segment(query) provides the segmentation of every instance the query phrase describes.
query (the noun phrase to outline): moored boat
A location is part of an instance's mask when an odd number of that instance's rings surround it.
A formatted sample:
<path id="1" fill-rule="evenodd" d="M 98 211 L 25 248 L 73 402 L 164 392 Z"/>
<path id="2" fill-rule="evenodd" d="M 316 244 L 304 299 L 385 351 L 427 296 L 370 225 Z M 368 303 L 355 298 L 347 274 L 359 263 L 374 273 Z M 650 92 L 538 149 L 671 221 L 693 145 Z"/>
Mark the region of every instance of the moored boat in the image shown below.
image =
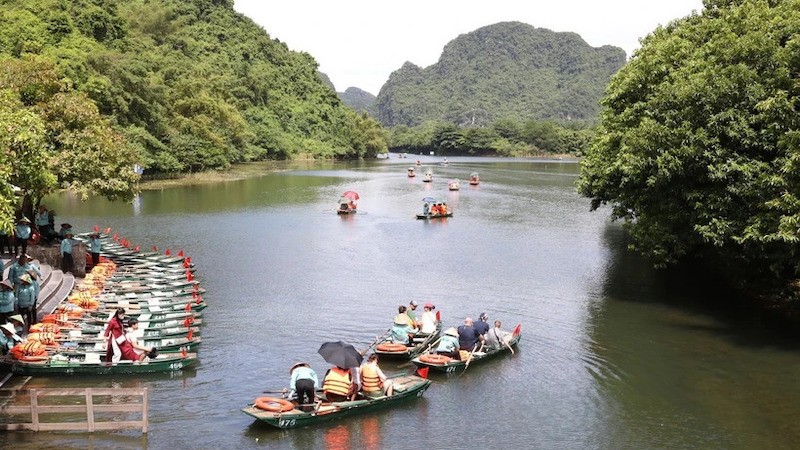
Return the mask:
<path id="1" fill-rule="evenodd" d="M 295 428 L 314 425 L 323 422 L 339 419 L 348 416 L 395 405 L 403 400 L 421 397 L 432 381 L 413 375 L 403 375 L 391 378 L 394 392 L 391 396 L 383 396 L 372 398 L 366 398 L 343 402 L 324 402 L 317 405 L 310 411 L 304 411 L 300 409 L 293 403 L 283 399 L 260 397 L 252 404 L 242 409 L 244 413 L 258 420 L 278 428 Z"/>
<path id="2" fill-rule="evenodd" d="M 156 358 L 144 361 L 122 361 L 115 363 L 106 363 L 100 354 L 94 353 L 75 355 L 59 354 L 43 357 L 38 360 L 27 361 L 10 359 L 5 360 L 4 364 L 10 366 L 10 371 L 17 375 L 32 376 L 43 375 L 47 376 L 54 375 L 75 375 L 79 374 L 96 375 L 146 373 L 166 372 L 175 371 L 192 366 L 198 361 L 196 353 L 174 353 L 160 354 Z"/>
<path id="3" fill-rule="evenodd" d="M 511 352 L 511 348 L 517 345 L 521 337 L 520 329 L 520 325 L 518 325 L 512 337 L 507 344 L 499 348 L 495 348 L 484 351 L 472 353 L 471 357 L 466 360 L 454 359 L 441 355 L 429 353 L 423 353 L 411 360 L 413 364 L 420 368 L 429 368 L 436 371 L 446 373 L 451 373 L 461 371 L 470 365 L 478 364 L 488 359 Z"/>

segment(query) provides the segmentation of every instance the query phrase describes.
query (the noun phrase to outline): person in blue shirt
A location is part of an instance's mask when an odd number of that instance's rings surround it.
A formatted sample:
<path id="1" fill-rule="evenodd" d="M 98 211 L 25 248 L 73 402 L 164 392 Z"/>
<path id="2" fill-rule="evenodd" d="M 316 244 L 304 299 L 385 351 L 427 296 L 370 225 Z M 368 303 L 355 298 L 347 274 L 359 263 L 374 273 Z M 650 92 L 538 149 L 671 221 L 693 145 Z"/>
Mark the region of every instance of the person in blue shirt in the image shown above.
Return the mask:
<path id="1" fill-rule="evenodd" d="M 15 241 L 14 248 L 15 254 L 26 254 L 27 252 L 28 239 L 30 239 L 32 232 L 30 224 L 30 220 L 23 216 L 17 223 L 15 230 Z M 21 253 L 19 250 L 21 246 Z"/>
<path id="2" fill-rule="evenodd" d="M 20 286 L 19 278 L 33 268 L 32 264 L 30 261 L 30 256 L 24 253 L 19 255 L 16 262 L 9 267 L 8 278 L 15 290 Z"/>
<path id="3" fill-rule="evenodd" d="M 7 254 L 13 254 L 13 248 L 11 242 L 11 238 L 9 235 L 9 231 L 1 226 L 0 227 L 0 254 L 5 253 L 6 247 L 8 250 Z"/>
<path id="4" fill-rule="evenodd" d="M 484 338 L 475 328 L 473 325 L 473 319 L 469 317 L 466 317 L 463 325 L 458 327 L 459 343 L 459 349 L 471 352 L 477 349 L 479 343 L 483 342 Z"/>
<path id="5" fill-rule="evenodd" d="M 60 248 L 62 255 L 62 261 L 61 268 L 64 273 L 68 272 L 72 273 L 74 265 L 72 254 L 72 250 L 74 242 L 73 235 L 72 233 L 67 233 L 64 238 L 61 242 Z"/>
<path id="6" fill-rule="evenodd" d="M 0 325 L 0 355 L 7 355 L 17 342 L 21 342 L 21 338 L 15 334 L 15 330 L 13 325 L 9 323 L 4 324 Z"/>
<path id="7" fill-rule="evenodd" d="M 450 357 L 455 359 L 459 359 L 459 344 L 458 333 L 455 327 L 451 327 L 445 331 L 444 334 L 439 341 L 438 347 L 436 349 L 436 353 Z"/>
<path id="8" fill-rule="evenodd" d="M 487 321 L 488 321 L 488 317 L 487 313 L 483 312 L 479 316 L 479 321 L 474 323 L 474 327 L 479 334 L 484 337 L 484 343 L 485 339 L 487 333 L 491 328 Z"/>
<path id="9" fill-rule="evenodd" d="M 4 323 L 8 321 L 10 316 L 14 314 L 16 303 L 16 298 L 14 294 L 14 288 L 10 280 L 3 280 L 0 284 L 0 323 Z"/>
<path id="10" fill-rule="evenodd" d="M 35 290 L 30 277 L 27 273 L 20 277 L 20 285 L 17 289 L 16 294 L 19 311 L 26 320 L 26 324 L 25 328 L 28 329 L 32 324 L 36 323 L 37 318 L 36 305 L 36 295 Z"/>
<path id="11" fill-rule="evenodd" d="M 37 212 L 36 211 L 34 221 L 37 229 L 43 240 L 48 243 L 52 242 L 53 236 L 55 233 L 53 225 L 54 217 L 51 211 L 48 210 L 45 205 L 39 205 Z"/>
<path id="12" fill-rule="evenodd" d="M 298 405 L 306 405 L 306 407 L 315 403 L 316 399 L 315 391 L 320 388 L 318 378 L 315 372 L 308 363 L 300 362 L 293 365 L 290 370 L 291 377 L 290 379 L 289 398 L 296 392 Z"/>
<path id="13" fill-rule="evenodd" d="M 89 235 L 89 247 L 92 260 L 92 265 L 93 267 L 98 265 L 100 261 L 100 256 L 102 245 L 100 239 L 100 233 L 94 232 Z"/>

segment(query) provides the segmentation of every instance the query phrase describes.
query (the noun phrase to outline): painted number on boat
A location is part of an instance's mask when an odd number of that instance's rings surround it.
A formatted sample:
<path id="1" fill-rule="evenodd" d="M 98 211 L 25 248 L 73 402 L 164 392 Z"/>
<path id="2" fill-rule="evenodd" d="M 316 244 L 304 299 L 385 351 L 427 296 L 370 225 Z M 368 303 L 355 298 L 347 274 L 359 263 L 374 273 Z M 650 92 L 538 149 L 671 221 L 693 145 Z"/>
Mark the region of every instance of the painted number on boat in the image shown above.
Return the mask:
<path id="1" fill-rule="evenodd" d="M 456 366 L 449 366 L 451 367 L 447 367 L 446 372 L 448 373 L 452 373 L 456 371 Z"/>
<path id="2" fill-rule="evenodd" d="M 281 428 L 290 428 L 295 426 L 296 424 L 296 420 L 294 419 L 280 419 L 277 425 Z"/>
<path id="3" fill-rule="evenodd" d="M 180 370 L 183 366 L 182 362 L 178 362 L 174 363 L 171 363 L 169 367 L 170 367 L 171 370 Z"/>

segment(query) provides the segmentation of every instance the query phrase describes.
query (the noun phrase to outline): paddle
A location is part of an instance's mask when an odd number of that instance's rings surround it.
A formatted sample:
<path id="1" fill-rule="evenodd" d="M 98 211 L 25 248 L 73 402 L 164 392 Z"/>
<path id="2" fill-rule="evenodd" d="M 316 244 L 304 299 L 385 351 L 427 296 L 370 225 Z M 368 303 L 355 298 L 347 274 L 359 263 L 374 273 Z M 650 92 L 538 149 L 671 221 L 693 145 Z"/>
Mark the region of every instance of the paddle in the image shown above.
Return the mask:
<path id="1" fill-rule="evenodd" d="M 439 338 L 427 347 L 422 353 L 428 353 L 431 349 L 433 347 L 439 343 L 441 341 L 442 337 L 439 337 Z"/>
<path id="2" fill-rule="evenodd" d="M 505 338 L 504 338 L 502 339 L 501 339 L 507 348 L 510 350 L 511 354 L 514 354 L 514 350 L 513 349 Z"/>
<path id="3" fill-rule="evenodd" d="M 376 338 L 364 351 L 360 352 L 362 356 L 363 355 L 364 355 L 370 351 L 373 346 L 374 346 L 386 338 L 391 332 L 391 328 L 384 333 L 384 334 L 380 336 L 376 336 Z"/>
<path id="4" fill-rule="evenodd" d="M 465 364 L 464 372 L 468 368 L 470 363 L 473 358 L 474 353 L 475 351 L 478 347 L 479 343 L 476 343 L 473 348 Z"/>

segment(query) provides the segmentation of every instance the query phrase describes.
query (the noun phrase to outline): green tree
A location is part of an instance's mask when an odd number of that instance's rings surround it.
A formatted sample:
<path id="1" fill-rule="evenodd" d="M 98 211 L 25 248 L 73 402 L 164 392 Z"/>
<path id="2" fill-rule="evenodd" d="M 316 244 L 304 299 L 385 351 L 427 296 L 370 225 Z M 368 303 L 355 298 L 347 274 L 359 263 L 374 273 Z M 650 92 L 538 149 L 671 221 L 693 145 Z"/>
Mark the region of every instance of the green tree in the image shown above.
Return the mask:
<path id="1" fill-rule="evenodd" d="M 796 275 L 800 265 L 800 82 L 800 0 L 705 0 L 705 10 L 655 30 L 630 61 L 612 80 L 607 92 L 598 135 L 582 167 L 578 190 L 591 199 L 592 210 L 604 204 L 612 205 L 612 217 L 624 220 L 634 239 L 634 248 L 651 258 L 657 266 L 672 263 L 689 254 L 714 254 L 760 273 L 773 273 L 784 279 Z"/>

